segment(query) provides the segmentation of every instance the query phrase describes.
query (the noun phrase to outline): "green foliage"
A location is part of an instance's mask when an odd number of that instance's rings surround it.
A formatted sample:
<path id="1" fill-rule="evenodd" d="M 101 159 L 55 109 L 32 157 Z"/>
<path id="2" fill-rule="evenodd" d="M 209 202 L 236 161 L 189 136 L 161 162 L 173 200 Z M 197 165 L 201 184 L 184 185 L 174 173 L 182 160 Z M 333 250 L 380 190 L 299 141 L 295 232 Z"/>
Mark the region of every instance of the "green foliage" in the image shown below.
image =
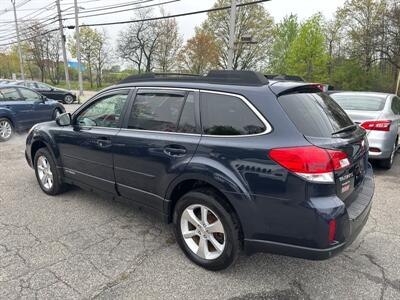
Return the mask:
<path id="1" fill-rule="evenodd" d="M 291 48 L 293 42 L 298 35 L 299 25 L 296 15 L 291 15 L 285 17 L 280 23 L 276 24 L 274 32 L 274 41 L 272 45 L 270 67 L 270 72 L 276 74 L 288 74 L 288 55 Z"/>
<path id="2" fill-rule="evenodd" d="M 325 39 L 323 31 L 321 15 L 317 14 L 305 21 L 300 27 L 299 32 L 291 44 L 290 48 L 287 55 L 287 62 L 286 66 L 288 73 L 298 75 L 309 81 L 326 81 L 328 77 L 327 74 L 328 56 L 326 48 Z"/>

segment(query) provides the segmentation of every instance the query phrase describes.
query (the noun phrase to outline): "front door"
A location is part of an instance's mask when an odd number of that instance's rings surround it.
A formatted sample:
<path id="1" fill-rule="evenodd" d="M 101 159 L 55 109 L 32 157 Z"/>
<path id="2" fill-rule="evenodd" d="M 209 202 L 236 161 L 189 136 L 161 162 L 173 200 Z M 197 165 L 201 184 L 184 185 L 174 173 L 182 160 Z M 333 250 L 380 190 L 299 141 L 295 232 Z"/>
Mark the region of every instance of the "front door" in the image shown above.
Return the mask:
<path id="1" fill-rule="evenodd" d="M 116 180 L 118 191 L 122 196 L 136 201 L 160 211 L 163 207 L 165 192 L 170 182 L 183 171 L 195 152 L 201 137 L 199 133 L 199 123 L 196 119 L 198 92 L 187 90 L 155 89 L 139 88 L 137 92 L 133 103 L 128 111 L 129 113 L 124 128 L 115 136 L 114 151 L 114 163 Z"/>
<path id="2" fill-rule="evenodd" d="M 49 103 L 45 101 L 42 95 L 32 90 L 25 88 L 21 87 L 19 88 L 18 88 L 25 102 L 32 104 L 33 109 L 32 113 L 32 117 L 33 121 L 31 125 L 31 126 L 37 123 L 44 122 L 51 120 L 54 112 L 53 113 L 53 108 Z"/>
<path id="3" fill-rule="evenodd" d="M 83 183 L 98 190 L 111 193 L 115 193 L 115 181 L 113 167 L 113 147 L 115 135 L 120 131 L 121 116 L 128 99 L 129 89 L 125 89 L 101 95 L 75 113 L 72 119 L 72 126 L 66 127 L 60 127 L 59 131 L 56 135 L 56 141 L 59 147 L 65 175 L 69 179 Z"/>
<path id="4" fill-rule="evenodd" d="M 3 99 L 0 104 L 2 108 L 9 111 L 13 116 L 14 122 L 15 122 L 14 126 L 19 130 L 28 129 L 33 125 L 34 121 L 33 106 L 33 102 L 27 101 L 22 97 L 17 88 L 13 87 L 4 87 L 0 89 Z"/>

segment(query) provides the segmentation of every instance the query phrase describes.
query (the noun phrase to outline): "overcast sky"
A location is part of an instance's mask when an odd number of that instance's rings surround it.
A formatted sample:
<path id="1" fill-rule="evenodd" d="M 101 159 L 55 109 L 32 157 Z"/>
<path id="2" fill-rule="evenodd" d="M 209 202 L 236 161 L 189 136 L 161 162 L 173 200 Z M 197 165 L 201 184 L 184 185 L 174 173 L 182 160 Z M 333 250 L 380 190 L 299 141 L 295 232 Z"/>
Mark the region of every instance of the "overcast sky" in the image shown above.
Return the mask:
<path id="1" fill-rule="evenodd" d="M 291 14 L 297 14 L 301 21 L 320 11 L 326 18 L 331 18 L 339 6 L 342 6 L 345 0 L 272 0 L 263 4 L 276 21 L 280 21 L 285 16 Z M 177 2 L 163 5 L 167 13 L 174 14 L 211 8 L 216 0 L 182 0 Z M 201 14 L 185 17 L 177 18 L 180 32 L 183 33 L 185 40 L 193 36 L 195 27 L 200 25 L 206 19 L 206 14 Z M 80 23 L 94 23 L 127 20 L 131 19 L 134 15 L 134 11 L 124 11 L 116 14 L 112 14 L 107 16 L 98 16 L 80 19 Z M 7 33 L 6 28 L 14 28 L 12 22 L 6 22 L 13 19 L 13 15 L 12 11 L 4 13 L 4 9 L 11 7 L 10 0 L 0 0 L 0 37 Z M 46 6 L 50 7 L 56 0 L 31 0 L 17 10 L 18 18 L 31 14 L 37 9 Z M 78 0 L 78 4 L 85 9 L 92 9 L 96 7 L 133 2 L 136 0 Z M 68 17 L 73 17 L 72 12 L 73 0 L 61 0 L 63 14 L 63 18 Z M 108 34 L 112 40 L 115 40 L 119 31 L 127 25 L 114 25 L 105 27 Z M 49 12 L 45 12 L 39 17 L 47 17 L 57 10 L 53 9 Z M 64 21 L 64 25 L 74 25 L 74 19 Z M 169 0 L 157 0 L 153 2 L 148 3 L 161 3 Z M 28 0 L 16 0 L 17 5 Z M 155 7 L 154 13 L 159 14 L 159 9 Z M 70 29 L 67 33 L 73 33 Z"/>

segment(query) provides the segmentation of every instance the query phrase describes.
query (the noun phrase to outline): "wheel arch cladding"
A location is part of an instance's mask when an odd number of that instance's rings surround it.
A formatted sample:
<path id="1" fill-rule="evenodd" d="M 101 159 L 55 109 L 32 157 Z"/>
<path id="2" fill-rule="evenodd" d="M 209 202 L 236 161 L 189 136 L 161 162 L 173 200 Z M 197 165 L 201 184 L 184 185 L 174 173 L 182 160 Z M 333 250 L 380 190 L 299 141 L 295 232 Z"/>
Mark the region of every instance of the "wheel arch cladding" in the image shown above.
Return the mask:
<path id="1" fill-rule="evenodd" d="M 57 166 L 61 166 L 60 156 L 55 154 L 59 153 L 53 148 L 49 142 L 43 139 L 37 139 L 32 143 L 31 150 L 31 156 L 33 164 L 34 164 L 34 162 L 35 156 L 38 150 L 42 148 L 46 148 L 50 153 L 53 157 Z"/>

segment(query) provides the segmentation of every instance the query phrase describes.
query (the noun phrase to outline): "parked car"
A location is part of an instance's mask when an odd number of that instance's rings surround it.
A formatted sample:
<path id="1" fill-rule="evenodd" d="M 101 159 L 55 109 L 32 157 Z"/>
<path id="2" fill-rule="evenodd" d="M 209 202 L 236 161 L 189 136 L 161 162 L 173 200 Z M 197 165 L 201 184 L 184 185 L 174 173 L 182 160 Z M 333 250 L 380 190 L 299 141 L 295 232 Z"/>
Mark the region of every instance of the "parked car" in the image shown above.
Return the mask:
<path id="1" fill-rule="evenodd" d="M 0 85 L 3 85 L 10 84 L 14 81 L 7 79 L 0 79 Z"/>
<path id="2" fill-rule="evenodd" d="M 53 120 L 60 114 L 65 112 L 64 107 L 56 101 L 49 99 L 42 95 L 30 89 L 19 86 L 0 86 L 0 143 L 10 139 L 15 131 L 27 130 L 37 123 Z"/>
<path id="3" fill-rule="evenodd" d="M 313 85 L 296 82 L 269 82 L 263 75 L 248 71 L 212 71 L 206 76 L 178 79 L 129 77 L 121 83 L 100 92 L 72 114 L 63 114 L 54 121 L 36 125 L 28 135 L 26 145 L 26 158 L 29 165 L 34 168 L 39 185 L 46 194 L 57 196 L 69 183 L 110 196 L 118 200 L 127 200 L 157 214 L 167 222 L 173 222 L 177 242 L 187 257 L 200 266 L 212 270 L 218 270 L 228 267 L 234 262 L 242 248 L 248 254 L 264 251 L 312 259 L 326 259 L 341 251 L 353 241 L 366 223 L 370 210 L 374 187 L 372 169 L 368 161 L 368 147 L 365 130 L 354 124 L 336 102 Z"/>
<path id="4" fill-rule="evenodd" d="M 367 135 L 369 143 L 369 157 L 373 160 L 379 160 L 381 164 L 384 168 L 391 169 L 396 152 L 400 145 L 399 137 L 400 135 L 400 98 L 393 94 L 366 92 L 332 92 L 331 96 L 348 114 L 352 119 L 356 123 L 367 130 Z"/>
<path id="5" fill-rule="evenodd" d="M 34 81 L 19 81 L 15 84 L 25 86 L 34 90 L 47 97 L 64 103 L 65 104 L 70 104 L 74 103 L 77 99 L 77 97 L 75 93 L 64 89 L 54 87 L 45 83 Z"/>

